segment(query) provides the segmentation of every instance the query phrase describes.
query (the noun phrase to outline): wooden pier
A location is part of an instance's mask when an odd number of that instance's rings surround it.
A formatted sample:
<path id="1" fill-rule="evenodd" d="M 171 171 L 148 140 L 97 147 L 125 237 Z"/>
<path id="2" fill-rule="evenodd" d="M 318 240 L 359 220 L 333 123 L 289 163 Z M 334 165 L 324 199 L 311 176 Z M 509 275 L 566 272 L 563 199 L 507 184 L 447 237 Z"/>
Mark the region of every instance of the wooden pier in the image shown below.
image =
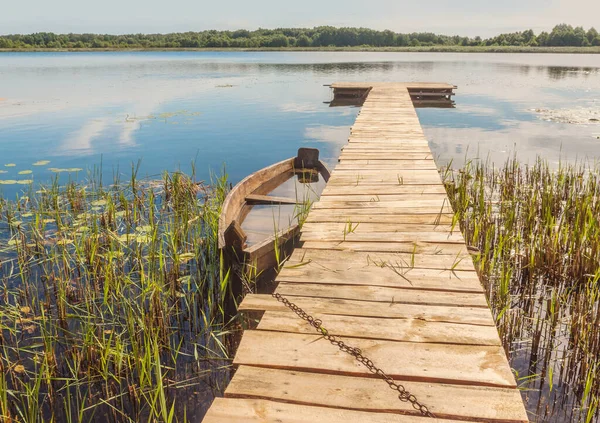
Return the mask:
<path id="1" fill-rule="evenodd" d="M 409 402 L 402 402 L 383 380 L 316 333 L 312 327 L 270 295 L 248 295 L 239 308 L 243 311 L 265 311 L 256 329 L 244 333 L 233 363 L 239 366 L 223 397 L 216 399 L 206 415 L 204 423 L 294 422 L 361 423 L 451 421 L 528 422 L 525 409 L 498 335 L 492 315 L 460 230 L 451 227 L 452 210 L 416 113 L 410 91 L 452 93 L 453 86 L 445 84 L 350 84 L 332 84 L 333 89 L 347 93 L 366 88 L 362 109 L 321 198 L 314 205 L 302 229 L 301 242 L 278 275 L 276 291 L 321 321 L 324 327 L 350 345 L 356 347 L 430 409 L 435 418 L 422 417 Z"/>

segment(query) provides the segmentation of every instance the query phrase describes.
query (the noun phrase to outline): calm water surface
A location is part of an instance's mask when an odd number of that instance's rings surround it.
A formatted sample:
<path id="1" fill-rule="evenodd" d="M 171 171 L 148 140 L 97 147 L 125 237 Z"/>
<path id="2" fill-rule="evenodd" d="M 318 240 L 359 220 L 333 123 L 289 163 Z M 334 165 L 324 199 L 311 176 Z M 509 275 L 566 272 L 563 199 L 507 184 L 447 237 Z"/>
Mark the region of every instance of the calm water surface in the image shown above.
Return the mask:
<path id="1" fill-rule="evenodd" d="M 231 182 L 236 182 L 253 171 L 294 154 L 299 146 L 318 147 L 326 161 L 333 164 L 359 109 L 353 108 L 328 108 L 331 92 L 324 84 L 345 80 L 449 82 L 458 85 L 455 109 L 419 109 L 419 116 L 439 164 L 462 162 L 466 155 L 502 161 L 515 150 L 523 161 L 532 160 L 537 153 L 555 163 L 560 158 L 596 158 L 599 154 L 600 125 L 575 125 L 543 121 L 533 109 L 600 108 L 600 55 L 372 53 L 335 53 L 142 52 L 131 53 L 0 53 L 0 172 L 0 180 L 24 180 L 47 181 L 56 174 L 48 169 L 86 169 L 102 164 L 105 179 L 110 181 L 116 173 L 129 174 L 132 162 L 142 161 L 140 176 L 157 175 L 166 170 L 189 170 L 193 160 L 200 177 L 209 179 L 209 170 L 219 171 L 225 163 Z M 25 186 L 3 184 L 0 189 L 10 196 Z M 36 161 L 51 161 L 46 165 L 31 166 Z M 69 174 L 63 171 L 60 177 L 66 180 Z"/>
<path id="2" fill-rule="evenodd" d="M 0 177 L 2 194 L 12 196 L 28 187 L 13 181 L 47 182 L 58 174 L 63 182 L 71 178 L 87 178 L 86 170 L 101 165 L 106 183 L 118 175 L 128 177 L 132 164 L 141 159 L 140 176 L 158 177 L 162 171 L 181 169 L 190 173 L 194 161 L 198 177 L 209 180 L 211 171 L 219 172 L 224 166 L 234 184 L 253 171 L 294 155 L 298 147 L 319 147 L 323 159 L 333 166 L 359 109 L 350 107 L 330 108 L 325 102 L 331 99 L 331 91 L 323 85 L 338 81 L 431 81 L 458 84 L 455 109 L 418 109 L 418 113 L 439 166 L 452 161 L 457 165 L 475 155 L 498 164 L 515 152 L 523 162 L 532 161 L 538 154 L 555 165 L 560 160 L 597 160 L 600 156 L 600 124 L 578 125 L 544 121 L 533 109 L 600 109 L 600 55 L 368 53 L 258 53 L 141 52 L 132 53 L 0 53 Z M 55 173 L 57 169 L 84 169 L 77 171 Z"/>

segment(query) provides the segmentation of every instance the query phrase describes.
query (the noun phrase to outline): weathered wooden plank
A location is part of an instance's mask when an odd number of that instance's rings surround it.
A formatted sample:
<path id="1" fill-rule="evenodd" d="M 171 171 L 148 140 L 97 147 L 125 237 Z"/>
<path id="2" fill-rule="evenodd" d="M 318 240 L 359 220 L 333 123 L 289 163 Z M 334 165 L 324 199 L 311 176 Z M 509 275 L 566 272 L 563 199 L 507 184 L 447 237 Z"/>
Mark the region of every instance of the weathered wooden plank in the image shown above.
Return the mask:
<path id="1" fill-rule="evenodd" d="M 464 240 L 460 232 L 448 233 L 434 232 L 396 232 L 392 233 L 363 231 L 360 227 L 353 226 L 357 229 L 347 231 L 313 230 L 314 231 L 301 230 L 301 241 L 331 241 L 395 243 L 417 243 L 415 242 L 442 244 L 455 244 L 464 245 Z"/>
<path id="2" fill-rule="evenodd" d="M 402 201 L 404 202 L 413 200 L 417 195 L 419 199 L 427 199 L 431 200 L 436 199 L 440 201 L 440 203 L 447 198 L 444 194 L 433 193 L 429 194 L 424 193 L 420 194 L 358 194 L 354 193 L 346 194 L 336 194 L 329 191 L 321 196 L 318 201 L 321 202 L 351 201 L 368 202 L 398 202 Z"/>
<path id="3" fill-rule="evenodd" d="M 216 398 L 202 421 L 206 423 L 313 423 L 317 422 L 338 423 L 347 423 L 351 421 L 366 423 L 423 423 L 420 417 L 396 414 L 363 412 L 327 407 L 321 407 L 293 404 L 257 399 Z M 451 420 L 429 419 L 428 422 L 437 423 L 451 422 Z"/>
<path id="4" fill-rule="evenodd" d="M 271 204 L 275 205 L 280 204 L 292 204 L 294 205 L 298 203 L 298 200 L 294 198 L 290 198 L 262 195 L 252 194 L 246 196 L 246 202 L 250 204 L 260 205 L 261 204 Z"/>
<path id="5" fill-rule="evenodd" d="M 323 374 L 319 375 L 319 384 L 314 383 L 315 375 L 311 373 L 246 366 L 240 366 L 225 393 L 226 398 L 266 398 L 287 403 L 306 404 L 361 411 L 399 413 L 406 414 L 417 413 L 410 403 L 398 401 L 397 395 L 384 384 L 369 378 L 353 377 Z M 490 422 L 519 423 L 529 422 L 527 416 L 524 412 L 519 392 L 514 389 L 482 387 L 416 382 L 405 383 L 405 388 L 415 395 L 421 401 L 439 418 L 456 418 Z"/>
<path id="6" fill-rule="evenodd" d="M 338 251 L 384 252 L 424 254 L 438 255 L 445 254 L 456 256 L 467 253 L 466 245 L 458 243 L 445 243 L 407 242 L 402 243 L 398 242 L 377 242 L 355 241 L 317 241 L 308 240 L 301 243 L 304 248 L 322 249 Z"/>
<path id="7" fill-rule="evenodd" d="M 320 283 L 319 278 L 313 283 L 280 282 L 276 291 L 282 295 L 295 297 L 299 296 L 332 299 L 345 299 L 349 300 L 383 302 L 387 304 L 397 302 L 407 304 L 436 305 L 447 306 L 488 308 L 488 303 L 483 293 L 467 293 L 443 291 L 432 291 L 408 289 L 397 287 L 386 287 L 362 285 L 340 285 Z"/>
<path id="8" fill-rule="evenodd" d="M 357 209 L 361 208 L 374 209 L 407 209 L 424 208 L 434 210 L 432 212 L 444 210 L 448 213 L 453 212 L 448 199 L 443 197 L 431 198 L 423 198 L 413 197 L 413 199 L 407 199 L 403 201 L 364 201 L 356 200 L 349 195 L 345 197 L 338 197 L 334 199 L 323 197 L 323 201 L 316 202 L 313 206 L 315 210 L 337 208 L 348 208 Z"/>
<path id="9" fill-rule="evenodd" d="M 478 346 L 399 342 L 352 338 L 351 345 L 359 349 L 377 365 L 385 366 L 387 375 L 404 380 L 504 387 L 517 387 L 511 369 L 506 364 L 503 347 L 494 346 Z M 307 371 L 344 375 L 373 376 L 366 367 L 356 361 L 353 356 L 341 351 L 319 335 L 298 334 L 251 330 L 244 333 L 233 364 Z"/>
<path id="10" fill-rule="evenodd" d="M 337 186 L 327 185 L 322 192 L 321 196 L 330 195 L 366 195 L 368 194 L 373 195 L 406 194 L 442 194 L 445 199 L 446 191 L 444 186 L 438 183 L 439 184 L 421 185 L 394 185 L 390 186 L 374 185 L 370 185 L 364 184 L 358 187 L 354 186 Z"/>
<path id="11" fill-rule="evenodd" d="M 425 269 L 413 268 L 398 262 L 392 262 L 382 267 L 372 266 L 368 268 L 354 268 L 338 270 L 328 267 L 331 263 L 317 261 L 295 267 L 292 263 L 282 269 L 277 279 L 280 282 L 288 282 L 312 284 L 316 281 L 323 284 L 346 286 L 379 286 L 400 288 L 415 290 L 432 290 L 456 292 L 464 292 L 483 293 L 483 289 L 475 271 Z M 331 250 L 325 250 L 330 254 Z M 308 291 L 311 286 L 307 286 Z"/>
<path id="12" fill-rule="evenodd" d="M 311 211 L 305 222 L 335 222 L 348 223 L 349 220 L 354 223 L 362 222 L 385 223 L 412 223 L 436 225 L 446 223 L 452 223 L 453 219 L 453 215 L 449 213 L 411 213 L 408 210 L 406 214 L 397 213 L 399 214 L 390 213 L 388 214 L 366 214 L 352 213 L 352 210 L 342 209 L 330 209 L 332 210 Z"/>
<path id="13" fill-rule="evenodd" d="M 474 273 L 474 267 L 470 254 L 466 254 L 457 256 L 441 255 L 436 256 L 407 253 L 371 253 L 336 251 L 335 255 L 327 251 L 302 248 L 296 248 L 286 262 L 284 266 L 299 268 L 298 264 L 318 266 L 338 272 L 346 270 L 358 270 L 362 269 L 371 271 L 392 266 L 408 269 L 412 271 L 419 269 L 434 269 L 438 271 L 427 276 L 433 278 L 442 276 L 447 279 L 451 278 L 451 273 L 446 274 L 441 270 L 454 271 L 470 271 Z M 479 281 L 476 274 L 474 279 Z"/>
<path id="14" fill-rule="evenodd" d="M 398 319 L 327 315 L 323 321 L 323 325 L 329 333 L 344 337 L 407 342 L 473 345 L 501 346 L 496 327 L 438 322 L 429 322 L 417 319 Z M 294 313 L 284 312 L 266 311 L 263 315 L 258 326 L 258 330 L 265 330 L 294 333 L 314 334 L 316 329 L 299 318 Z"/>
<path id="15" fill-rule="evenodd" d="M 319 315 L 343 315 L 347 316 L 399 318 L 406 319 L 417 319 L 428 321 L 475 325 L 495 327 L 490 311 L 486 309 L 475 307 L 441 306 L 434 305 L 426 306 L 392 301 L 388 303 L 353 300 L 306 297 L 295 296 L 293 302 L 315 317 Z M 239 306 L 239 311 L 259 310 L 282 311 L 290 311 L 285 305 L 279 302 L 270 295 L 258 294 L 248 294 Z"/>
<path id="16" fill-rule="evenodd" d="M 426 233 L 435 232 L 442 233 L 447 235 L 461 232 L 458 226 L 454 227 L 448 224 L 433 225 L 421 224 L 397 223 L 361 223 L 353 224 L 350 222 L 340 223 L 342 222 L 323 222 L 319 223 L 311 222 L 307 222 L 302 227 L 302 232 L 314 232 L 327 231 L 341 233 L 357 232 L 380 233 L 396 233 L 400 232 L 407 233 Z"/>

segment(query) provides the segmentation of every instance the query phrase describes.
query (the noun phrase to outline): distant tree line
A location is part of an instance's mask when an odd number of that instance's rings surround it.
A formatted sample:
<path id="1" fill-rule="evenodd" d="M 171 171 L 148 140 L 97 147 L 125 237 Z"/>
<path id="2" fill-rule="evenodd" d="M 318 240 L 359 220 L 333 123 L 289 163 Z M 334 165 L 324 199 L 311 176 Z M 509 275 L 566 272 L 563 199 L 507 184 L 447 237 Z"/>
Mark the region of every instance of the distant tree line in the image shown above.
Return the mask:
<path id="1" fill-rule="evenodd" d="M 566 24 L 561 24 L 554 27 L 550 33 L 544 31 L 537 35 L 532 30 L 503 34 L 488 39 L 441 35 L 427 32 L 415 33 L 398 33 L 387 30 L 379 31 L 363 28 L 338 28 L 327 26 L 317 27 L 310 29 L 296 29 L 290 28 L 225 31 L 207 30 L 209 31 L 162 34 L 134 34 L 122 35 L 37 33 L 25 35 L 10 35 L 0 36 L 0 48 L 10 49 L 45 48 L 59 49 L 94 48 L 115 48 L 119 49 L 138 48 L 257 48 L 270 47 L 274 48 L 297 47 L 358 47 L 363 46 L 376 47 L 435 46 L 568 46 L 575 47 L 600 46 L 600 36 L 594 28 L 573 27 Z"/>

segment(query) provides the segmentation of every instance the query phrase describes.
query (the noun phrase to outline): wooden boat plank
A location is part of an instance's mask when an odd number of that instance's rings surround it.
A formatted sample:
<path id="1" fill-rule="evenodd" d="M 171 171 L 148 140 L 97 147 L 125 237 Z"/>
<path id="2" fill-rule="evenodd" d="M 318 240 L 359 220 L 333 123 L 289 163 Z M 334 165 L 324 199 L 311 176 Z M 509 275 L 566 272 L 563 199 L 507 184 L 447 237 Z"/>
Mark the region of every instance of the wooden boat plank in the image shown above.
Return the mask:
<path id="1" fill-rule="evenodd" d="M 228 398 L 264 398 L 287 403 L 306 404 L 360 411 L 383 413 L 416 413 L 411 404 L 397 400 L 397 395 L 384 384 L 369 378 L 343 376 L 244 366 L 240 366 L 224 394 Z M 430 408 L 433 413 L 440 418 L 457 418 L 491 422 L 518 423 L 529 422 L 522 406 L 517 406 L 520 401 L 519 391 L 514 389 L 465 386 L 433 383 L 412 382 L 404 384 L 406 388 Z M 353 420 L 359 422 L 365 420 Z"/>

